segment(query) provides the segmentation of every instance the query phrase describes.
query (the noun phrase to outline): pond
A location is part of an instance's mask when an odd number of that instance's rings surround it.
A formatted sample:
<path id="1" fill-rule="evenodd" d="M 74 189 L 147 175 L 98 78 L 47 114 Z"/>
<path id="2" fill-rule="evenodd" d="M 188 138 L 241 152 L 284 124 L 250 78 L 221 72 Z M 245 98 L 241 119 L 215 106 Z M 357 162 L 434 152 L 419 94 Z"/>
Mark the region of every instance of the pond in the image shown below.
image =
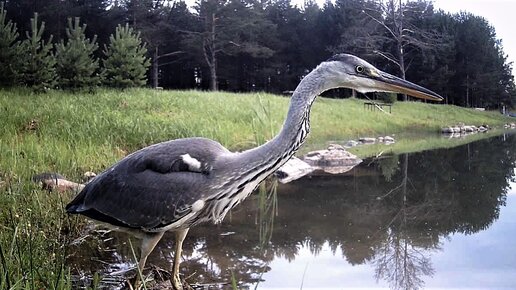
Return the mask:
<path id="1" fill-rule="evenodd" d="M 448 289 L 453 288 L 501 289 L 516 289 L 516 249 L 514 241 L 516 234 L 516 134 L 505 134 L 448 149 L 440 149 L 368 159 L 348 173 L 336 175 L 318 172 L 287 184 L 278 184 L 271 180 L 261 187 L 259 191 L 233 210 L 219 226 L 205 225 L 192 229 L 185 241 L 181 271 L 191 285 L 213 285 L 214 289 L 231 289 L 230 281 L 237 281 L 239 289 L 288 288 Z M 69 262 L 74 272 L 87 280 L 95 272 L 100 273 L 104 284 L 107 288 L 119 286 L 125 270 L 135 265 L 128 236 L 123 234 L 95 232 L 73 247 Z M 149 258 L 148 263 L 164 269 L 170 269 L 174 240 L 172 234 L 167 234 Z M 133 247 L 139 246 L 135 239 Z"/>

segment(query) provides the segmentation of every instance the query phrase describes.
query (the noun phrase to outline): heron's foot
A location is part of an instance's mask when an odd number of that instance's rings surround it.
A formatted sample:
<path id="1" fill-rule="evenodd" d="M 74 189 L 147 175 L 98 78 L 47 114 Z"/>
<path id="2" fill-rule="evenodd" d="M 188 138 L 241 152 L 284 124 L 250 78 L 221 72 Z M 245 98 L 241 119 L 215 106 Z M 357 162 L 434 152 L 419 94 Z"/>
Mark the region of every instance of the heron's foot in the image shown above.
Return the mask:
<path id="1" fill-rule="evenodd" d="M 141 280 L 138 274 L 136 276 L 127 279 L 125 285 L 123 289 L 135 290 L 140 288 L 142 285 Z"/>
<path id="2" fill-rule="evenodd" d="M 171 278 L 171 283 L 173 287 L 174 290 L 183 290 L 183 284 L 179 275 L 179 273 L 174 273 Z"/>
<path id="3" fill-rule="evenodd" d="M 154 265 L 152 265 L 152 272 L 155 280 L 158 281 L 162 282 L 165 281 L 171 281 L 171 273 L 167 270 L 158 266 Z"/>
<path id="4" fill-rule="evenodd" d="M 173 279 L 171 278 L 164 281 L 156 281 L 156 284 L 153 284 L 152 287 L 149 287 L 148 285 L 147 289 L 177 289 L 178 286 L 174 286 Z M 180 289 L 185 290 L 194 290 L 183 278 L 182 281 L 182 288 L 178 288 Z"/>
<path id="5" fill-rule="evenodd" d="M 152 279 L 152 275 L 148 274 L 141 277 L 137 270 L 134 275 L 135 276 L 131 275 L 127 278 L 125 288 L 122 289 L 136 290 L 140 289 L 144 289 L 144 282 L 148 288 L 148 283 L 155 279 Z"/>

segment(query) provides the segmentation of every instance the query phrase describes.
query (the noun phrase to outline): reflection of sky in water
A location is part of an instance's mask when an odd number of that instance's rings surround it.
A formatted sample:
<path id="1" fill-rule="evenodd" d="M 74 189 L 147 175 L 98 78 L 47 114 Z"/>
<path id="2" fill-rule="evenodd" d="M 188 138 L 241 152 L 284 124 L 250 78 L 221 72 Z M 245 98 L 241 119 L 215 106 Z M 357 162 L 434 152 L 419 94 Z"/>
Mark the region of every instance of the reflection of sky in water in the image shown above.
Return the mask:
<path id="1" fill-rule="evenodd" d="M 507 140 L 496 137 L 454 148 L 433 150 L 409 155 L 395 155 L 358 166 L 350 174 L 339 175 L 315 174 L 310 177 L 278 187 L 278 191 L 272 191 L 273 186 L 252 196 L 234 210 L 224 222 L 218 226 L 202 225 L 191 230 L 184 244 L 182 272 L 192 284 L 227 283 L 234 279 L 249 289 L 255 289 L 254 281 L 263 280 L 257 285 L 259 289 L 417 289 L 516 289 L 516 183 L 509 191 L 507 177 L 514 178 L 515 147 L 516 135 Z M 134 258 L 127 244 L 128 235 L 112 233 L 109 239 L 100 234 L 77 246 L 69 262 L 82 278 L 90 279 L 95 271 L 111 273 L 104 278 L 114 280 L 114 274 L 134 265 Z M 174 246 L 173 235 L 168 233 L 149 258 L 149 264 L 169 270 Z M 407 186 L 402 188 L 405 179 Z"/>
<path id="2" fill-rule="evenodd" d="M 511 182 L 511 189 L 507 194 L 506 206 L 500 208 L 500 217 L 487 229 L 471 235 L 457 234 L 441 240 L 440 250 L 431 250 L 427 253 L 435 270 L 435 274 L 431 277 L 422 277 L 425 282 L 425 289 L 516 289 L 516 184 Z M 278 288 L 306 289 L 310 288 L 361 289 L 387 289 L 389 286 L 387 282 L 381 280 L 377 282 L 374 278 L 374 266 L 369 263 L 361 265 L 352 266 L 345 259 L 340 248 L 333 254 L 327 242 L 319 254 L 313 254 L 307 246 L 303 245 L 294 261 L 290 262 L 282 257 L 276 257 L 269 265 L 272 270 L 264 274 L 258 288 L 265 288 L 269 289 Z"/>
<path id="3" fill-rule="evenodd" d="M 432 287 L 482 287 L 486 289 L 504 288 L 511 289 L 516 289 L 516 245 L 515 241 L 516 235 L 516 187 L 513 182 L 512 188 L 507 197 L 507 205 L 500 208 L 500 218 L 490 227 L 486 230 L 469 236 L 458 234 L 451 237 L 449 241 L 444 241 L 442 247 L 444 251 L 433 255 L 432 261 L 437 274 L 432 278 L 427 278 L 426 285 Z"/>
<path id="4" fill-rule="evenodd" d="M 316 255 L 311 253 L 308 247 L 303 246 L 295 260 L 290 264 L 287 259 L 276 257 L 269 266 L 273 269 L 269 272 L 265 273 L 262 278 L 266 281 L 259 283 L 259 288 L 268 288 L 272 285 L 276 288 L 293 288 L 300 289 L 302 284 L 303 289 L 310 288 L 332 287 L 332 285 L 337 288 L 347 287 L 351 288 L 389 286 L 381 282 L 377 284 L 374 279 L 374 270 L 369 264 L 353 266 L 348 263 L 343 257 L 342 251 L 339 248 L 334 255 L 326 242 L 321 252 Z"/>

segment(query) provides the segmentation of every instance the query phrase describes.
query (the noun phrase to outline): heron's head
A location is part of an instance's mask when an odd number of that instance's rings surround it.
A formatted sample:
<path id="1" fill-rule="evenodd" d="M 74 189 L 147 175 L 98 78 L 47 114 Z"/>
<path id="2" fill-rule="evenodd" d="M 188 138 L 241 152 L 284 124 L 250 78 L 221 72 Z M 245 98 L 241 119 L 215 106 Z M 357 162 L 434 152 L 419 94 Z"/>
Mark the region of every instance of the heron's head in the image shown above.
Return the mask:
<path id="1" fill-rule="evenodd" d="M 373 92 L 389 92 L 406 94 L 414 97 L 436 101 L 442 101 L 443 99 L 440 95 L 415 84 L 384 72 L 376 68 L 367 62 L 353 55 L 347 54 L 337 54 L 321 64 L 321 68 L 325 73 L 330 75 L 329 82 L 329 87 L 344 87 L 354 89 L 362 93 Z"/>

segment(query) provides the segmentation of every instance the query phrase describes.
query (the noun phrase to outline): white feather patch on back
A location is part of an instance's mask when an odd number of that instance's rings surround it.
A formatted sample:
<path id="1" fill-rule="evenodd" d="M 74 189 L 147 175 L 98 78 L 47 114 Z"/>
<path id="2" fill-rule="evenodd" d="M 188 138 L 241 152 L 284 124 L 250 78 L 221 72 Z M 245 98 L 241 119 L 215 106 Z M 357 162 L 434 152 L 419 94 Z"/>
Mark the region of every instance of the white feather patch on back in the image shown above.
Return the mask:
<path id="1" fill-rule="evenodd" d="M 201 162 L 196 159 L 192 157 L 188 154 L 183 154 L 185 155 L 181 155 L 181 157 L 184 163 L 187 164 L 190 171 L 199 172 L 201 172 Z"/>
<path id="2" fill-rule="evenodd" d="M 197 212 L 201 210 L 204 207 L 205 203 L 203 200 L 200 199 L 196 201 L 192 204 L 191 208 L 193 212 Z"/>

